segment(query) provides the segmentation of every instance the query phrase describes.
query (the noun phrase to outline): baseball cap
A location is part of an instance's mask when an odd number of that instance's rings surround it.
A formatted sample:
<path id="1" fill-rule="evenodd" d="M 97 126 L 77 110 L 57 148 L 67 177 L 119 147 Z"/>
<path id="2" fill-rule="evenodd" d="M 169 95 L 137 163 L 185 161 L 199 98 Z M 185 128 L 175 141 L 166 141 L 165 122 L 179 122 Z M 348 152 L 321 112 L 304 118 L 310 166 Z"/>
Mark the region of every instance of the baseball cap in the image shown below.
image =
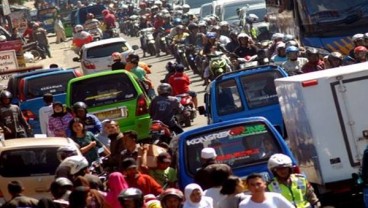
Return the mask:
<path id="1" fill-rule="evenodd" d="M 157 161 L 160 162 L 164 162 L 171 163 L 171 156 L 170 154 L 166 152 L 164 152 L 160 153 L 157 157 Z"/>
<path id="2" fill-rule="evenodd" d="M 201 158 L 206 159 L 211 159 L 217 157 L 217 155 L 215 149 L 210 147 L 206 147 L 208 148 L 203 148 L 201 151 Z"/>

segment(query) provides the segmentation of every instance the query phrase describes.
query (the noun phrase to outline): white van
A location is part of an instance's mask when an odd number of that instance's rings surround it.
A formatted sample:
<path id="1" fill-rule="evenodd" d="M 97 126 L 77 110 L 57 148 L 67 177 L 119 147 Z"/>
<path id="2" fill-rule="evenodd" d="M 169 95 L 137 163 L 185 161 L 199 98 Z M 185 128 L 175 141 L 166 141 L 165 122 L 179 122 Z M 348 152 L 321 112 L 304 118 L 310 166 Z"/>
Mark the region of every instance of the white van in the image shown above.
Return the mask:
<path id="1" fill-rule="evenodd" d="M 226 21 L 230 23 L 234 22 L 235 21 L 239 21 L 239 17 L 237 11 L 248 5 L 263 3 L 266 1 L 264 0 L 216 0 L 218 1 L 213 1 L 214 14 L 218 17 L 220 21 Z"/>

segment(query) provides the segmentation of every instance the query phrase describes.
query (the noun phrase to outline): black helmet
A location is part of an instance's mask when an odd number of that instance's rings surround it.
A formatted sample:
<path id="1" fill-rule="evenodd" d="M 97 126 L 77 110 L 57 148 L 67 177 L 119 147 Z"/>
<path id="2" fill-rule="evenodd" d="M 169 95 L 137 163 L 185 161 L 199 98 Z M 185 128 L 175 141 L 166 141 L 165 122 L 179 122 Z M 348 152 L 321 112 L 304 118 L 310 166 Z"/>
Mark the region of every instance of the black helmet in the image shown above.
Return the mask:
<path id="1" fill-rule="evenodd" d="M 2 90 L 0 94 L 0 98 L 2 99 L 5 98 L 12 99 L 13 95 L 12 97 L 12 93 L 7 90 Z"/>
<path id="2" fill-rule="evenodd" d="M 172 92 L 172 88 L 170 84 L 166 83 L 162 83 L 158 86 L 157 90 L 158 94 L 162 96 L 167 96 L 171 94 Z"/>
<path id="3" fill-rule="evenodd" d="M 74 103 L 73 107 L 73 111 L 75 111 L 75 112 L 79 109 L 81 108 L 85 110 L 87 114 L 87 105 L 83 102 L 79 101 L 79 102 Z"/>
<path id="4" fill-rule="evenodd" d="M 197 24 L 195 23 L 190 23 L 188 26 L 189 31 L 190 30 L 197 29 L 199 28 Z"/>
<path id="5" fill-rule="evenodd" d="M 319 51 L 315 48 L 308 48 L 306 52 L 307 55 L 318 55 L 319 53 Z"/>
<path id="6" fill-rule="evenodd" d="M 167 66 L 165 66 L 167 71 L 170 73 L 175 71 L 175 65 L 177 64 L 171 61 L 170 61 L 165 65 Z"/>
<path id="7" fill-rule="evenodd" d="M 143 201 L 144 203 L 143 195 L 142 191 L 140 189 L 134 188 L 129 188 L 124 190 L 119 194 L 118 199 L 121 205 L 124 206 L 124 201 L 128 199 L 133 200 L 135 204 L 135 207 L 143 207 Z"/>

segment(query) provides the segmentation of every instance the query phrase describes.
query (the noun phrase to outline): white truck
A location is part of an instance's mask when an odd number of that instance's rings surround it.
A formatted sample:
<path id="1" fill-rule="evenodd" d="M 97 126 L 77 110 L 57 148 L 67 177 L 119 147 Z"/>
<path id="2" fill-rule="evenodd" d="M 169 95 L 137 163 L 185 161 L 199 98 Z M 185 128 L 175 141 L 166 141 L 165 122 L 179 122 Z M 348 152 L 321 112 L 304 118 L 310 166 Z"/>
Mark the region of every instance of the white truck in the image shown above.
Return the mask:
<path id="1" fill-rule="evenodd" d="M 317 187 L 320 194 L 328 192 L 344 192 L 350 190 L 352 183 L 352 174 L 359 172 L 361 162 L 364 150 L 368 143 L 368 63 L 362 63 L 300 75 L 277 79 L 275 81 L 278 96 L 288 136 L 290 147 L 297 159 L 301 169 L 306 175 L 309 181 Z"/>

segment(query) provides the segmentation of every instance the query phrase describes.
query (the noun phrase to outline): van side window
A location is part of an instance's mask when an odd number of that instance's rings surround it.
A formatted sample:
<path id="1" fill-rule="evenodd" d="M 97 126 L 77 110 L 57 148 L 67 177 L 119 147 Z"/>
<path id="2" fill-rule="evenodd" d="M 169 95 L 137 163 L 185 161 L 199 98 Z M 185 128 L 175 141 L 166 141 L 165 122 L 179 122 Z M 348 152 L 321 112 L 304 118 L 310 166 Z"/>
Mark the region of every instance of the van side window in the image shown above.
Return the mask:
<path id="1" fill-rule="evenodd" d="M 220 82 L 216 87 L 216 103 L 219 116 L 220 115 L 224 115 L 238 112 L 243 110 L 243 106 L 242 103 L 236 83 L 235 79 L 230 79 L 223 82 Z"/>

